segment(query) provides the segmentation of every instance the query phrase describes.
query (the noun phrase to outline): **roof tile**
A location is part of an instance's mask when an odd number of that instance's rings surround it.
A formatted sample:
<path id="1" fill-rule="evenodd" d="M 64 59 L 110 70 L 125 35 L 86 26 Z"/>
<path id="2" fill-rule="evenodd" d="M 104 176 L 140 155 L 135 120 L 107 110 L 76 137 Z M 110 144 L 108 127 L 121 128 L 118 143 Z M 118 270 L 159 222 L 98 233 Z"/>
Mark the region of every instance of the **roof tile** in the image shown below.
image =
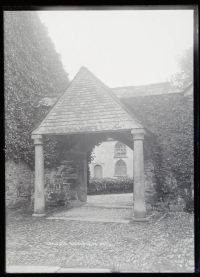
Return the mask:
<path id="1" fill-rule="evenodd" d="M 126 109 L 108 87 L 106 86 L 87 69 L 83 66 L 77 74 L 64 94 L 61 96 L 41 123 L 38 128 L 33 131 L 32 134 L 66 134 L 84 132 L 96 132 L 107 131 L 124 130 L 138 128 L 142 128 L 142 126 Z"/>

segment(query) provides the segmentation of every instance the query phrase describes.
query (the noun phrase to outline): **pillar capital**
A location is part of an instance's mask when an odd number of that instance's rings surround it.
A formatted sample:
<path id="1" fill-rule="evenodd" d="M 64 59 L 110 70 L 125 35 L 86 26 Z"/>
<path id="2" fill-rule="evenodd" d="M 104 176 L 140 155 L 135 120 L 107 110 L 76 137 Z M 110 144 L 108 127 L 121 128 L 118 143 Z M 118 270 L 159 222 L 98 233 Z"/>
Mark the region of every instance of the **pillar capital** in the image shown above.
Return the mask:
<path id="1" fill-rule="evenodd" d="M 43 139 L 42 135 L 36 135 L 34 134 L 30 137 L 34 140 L 34 144 L 37 145 L 42 145 L 43 143 Z"/>
<path id="2" fill-rule="evenodd" d="M 132 128 L 131 133 L 133 136 L 133 140 L 143 140 L 144 139 L 144 135 L 145 133 L 144 129 L 140 128 L 141 129 L 133 129 Z"/>

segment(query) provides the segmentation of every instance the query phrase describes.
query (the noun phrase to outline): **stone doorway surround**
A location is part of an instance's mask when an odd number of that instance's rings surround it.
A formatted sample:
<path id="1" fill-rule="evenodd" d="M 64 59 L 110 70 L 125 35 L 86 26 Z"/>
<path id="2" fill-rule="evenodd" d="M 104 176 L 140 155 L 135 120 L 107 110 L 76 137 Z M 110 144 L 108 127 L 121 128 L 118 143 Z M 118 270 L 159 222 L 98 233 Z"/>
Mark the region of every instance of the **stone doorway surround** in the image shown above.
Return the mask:
<path id="1" fill-rule="evenodd" d="M 47 115 L 37 128 L 32 133 L 32 137 L 35 147 L 35 183 L 34 206 L 34 216 L 45 216 L 44 177 L 44 165 L 43 142 L 44 136 L 61 136 L 65 137 L 74 134 L 80 137 L 80 141 L 77 145 L 75 154 L 80 156 L 79 176 L 80 186 L 80 198 L 82 202 L 87 202 L 87 152 L 90 148 L 83 147 L 85 142 L 94 134 L 97 136 L 103 134 L 109 136 L 122 142 L 134 150 L 133 170 L 134 182 L 134 208 L 133 219 L 144 221 L 146 217 L 144 174 L 144 164 L 143 143 L 145 132 L 143 127 L 129 110 L 119 101 L 110 88 L 105 85 L 86 68 L 82 67 L 72 81 L 64 94 L 60 97 Z M 93 146 L 91 141 L 90 149 Z"/>

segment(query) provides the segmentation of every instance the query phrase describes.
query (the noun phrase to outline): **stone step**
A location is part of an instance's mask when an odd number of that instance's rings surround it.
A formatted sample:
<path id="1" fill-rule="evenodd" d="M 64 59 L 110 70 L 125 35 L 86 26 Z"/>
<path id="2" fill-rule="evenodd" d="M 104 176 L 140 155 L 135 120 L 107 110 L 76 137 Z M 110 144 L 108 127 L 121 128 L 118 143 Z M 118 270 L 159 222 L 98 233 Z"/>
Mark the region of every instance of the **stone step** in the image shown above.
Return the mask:
<path id="1" fill-rule="evenodd" d="M 26 265 L 28 266 L 20 265 L 14 265 L 12 266 L 7 266 L 6 269 L 6 273 L 71 273 L 98 273 L 111 272 L 111 270 L 106 268 L 64 268 L 57 266 L 40 266 Z"/>
<path id="2" fill-rule="evenodd" d="M 82 206 L 85 207 L 92 207 L 103 208 L 114 209 L 112 208 L 119 209 L 131 209 L 133 208 L 133 204 L 131 205 L 115 205 L 109 204 L 111 205 L 107 204 L 98 204 L 88 203 Z"/>

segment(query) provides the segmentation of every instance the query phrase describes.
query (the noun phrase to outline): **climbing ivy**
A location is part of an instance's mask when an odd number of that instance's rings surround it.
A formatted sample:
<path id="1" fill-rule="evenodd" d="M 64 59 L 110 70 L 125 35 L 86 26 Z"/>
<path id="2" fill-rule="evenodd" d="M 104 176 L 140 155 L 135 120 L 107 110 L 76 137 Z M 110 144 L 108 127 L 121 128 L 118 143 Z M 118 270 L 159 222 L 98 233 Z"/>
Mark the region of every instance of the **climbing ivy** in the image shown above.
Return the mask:
<path id="1" fill-rule="evenodd" d="M 191 189 L 193 182 L 193 105 L 192 96 L 184 96 L 181 94 L 167 94 L 165 95 L 159 95 L 139 97 L 123 99 L 124 104 L 137 115 L 137 117 L 142 123 L 145 128 L 154 134 L 149 141 L 151 141 L 150 148 L 152 152 L 152 156 L 154 161 L 155 171 L 158 186 L 161 191 L 164 190 L 166 182 L 166 176 L 172 173 L 176 179 L 178 188 L 177 194 L 181 194 L 183 197 L 187 197 L 187 192 L 191 193 Z"/>
<path id="2" fill-rule="evenodd" d="M 68 84 L 68 78 L 67 74 L 63 68 L 63 66 L 45 27 L 40 21 L 37 12 L 25 11 L 4 11 L 4 60 L 5 100 L 5 133 L 6 159 L 23 160 L 32 166 L 33 162 L 33 142 L 31 138 L 31 132 L 48 112 L 49 107 L 40 105 L 40 100 L 45 97 L 56 97 L 62 93 L 66 88 Z"/>

